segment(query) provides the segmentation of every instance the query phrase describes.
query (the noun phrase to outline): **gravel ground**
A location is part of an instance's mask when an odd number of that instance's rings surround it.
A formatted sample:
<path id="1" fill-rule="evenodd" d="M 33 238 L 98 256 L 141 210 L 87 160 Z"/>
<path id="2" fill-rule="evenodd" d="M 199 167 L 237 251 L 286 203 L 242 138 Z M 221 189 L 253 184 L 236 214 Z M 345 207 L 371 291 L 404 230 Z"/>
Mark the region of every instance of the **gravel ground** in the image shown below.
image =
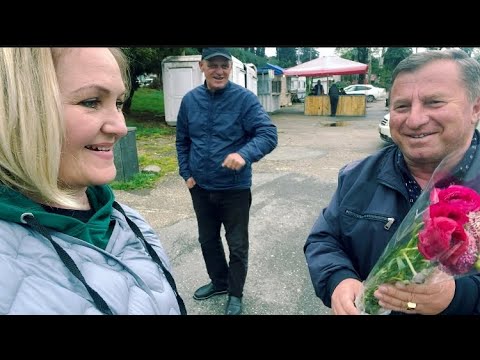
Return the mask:
<path id="1" fill-rule="evenodd" d="M 282 315 L 322 315 L 331 313 L 315 295 L 304 258 L 303 247 L 307 236 L 321 209 L 327 205 L 335 189 L 339 169 L 348 162 L 365 157 L 385 145 L 378 135 L 377 126 L 385 113 L 384 100 L 367 104 L 367 117 L 341 117 L 303 116 L 303 103 L 282 109 L 270 116 L 278 128 L 279 143 L 277 148 L 254 166 L 252 193 L 253 197 L 250 222 L 250 242 L 249 271 L 244 291 L 244 315 Z M 197 239 L 197 225 L 189 193 L 182 179 L 177 175 L 171 175 L 164 178 L 155 189 L 129 192 L 115 191 L 118 200 L 139 210 L 159 234 L 170 258 L 179 291 L 185 302 L 189 314 L 219 315 L 224 313 L 227 296 L 223 295 L 196 302 L 192 297 L 194 291 L 200 286 L 209 282 Z"/>

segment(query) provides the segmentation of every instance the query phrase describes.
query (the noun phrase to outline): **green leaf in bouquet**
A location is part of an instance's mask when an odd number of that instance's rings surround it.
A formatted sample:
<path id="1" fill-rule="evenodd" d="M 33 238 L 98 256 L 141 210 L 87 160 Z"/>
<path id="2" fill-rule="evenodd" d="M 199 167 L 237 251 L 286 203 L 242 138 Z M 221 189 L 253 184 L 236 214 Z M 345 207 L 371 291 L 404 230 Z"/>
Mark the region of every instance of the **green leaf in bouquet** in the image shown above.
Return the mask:
<path id="1" fill-rule="evenodd" d="M 403 262 L 401 257 L 397 257 L 396 260 L 397 262 L 397 266 L 399 270 L 403 270 L 406 266 L 404 262 Z"/>

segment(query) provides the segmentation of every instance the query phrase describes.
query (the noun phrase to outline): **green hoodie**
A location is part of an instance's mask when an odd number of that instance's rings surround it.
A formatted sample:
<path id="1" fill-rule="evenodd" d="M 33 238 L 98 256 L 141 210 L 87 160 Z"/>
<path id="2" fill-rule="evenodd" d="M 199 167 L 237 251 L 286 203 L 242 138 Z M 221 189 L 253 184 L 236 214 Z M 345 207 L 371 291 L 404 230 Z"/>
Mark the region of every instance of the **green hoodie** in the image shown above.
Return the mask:
<path id="1" fill-rule="evenodd" d="M 21 219 L 22 214 L 27 213 L 32 213 L 38 222 L 42 225 L 48 228 L 83 240 L 105 250 L 111 234 L 110 224 L 114 195 L 109 186 L 105 185 L 88 187 L 86 192 L 91 205 L 95 213 L 86 224 L 76 218 L 48 212 L 39 204 L 20 193 L 5 186 L 0 186 L 0 219 L 11 222 L 22 224 Z"/>

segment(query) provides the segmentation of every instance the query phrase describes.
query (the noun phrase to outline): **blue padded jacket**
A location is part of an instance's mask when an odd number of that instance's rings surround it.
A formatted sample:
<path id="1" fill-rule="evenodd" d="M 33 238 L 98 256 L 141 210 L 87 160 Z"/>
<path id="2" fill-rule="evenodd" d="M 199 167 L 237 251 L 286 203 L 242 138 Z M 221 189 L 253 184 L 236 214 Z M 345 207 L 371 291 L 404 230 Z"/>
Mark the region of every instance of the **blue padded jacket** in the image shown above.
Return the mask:
<path id="1" fill-rule="evenodd" d="M 192 176 L 198 185 L 207 190 L 247 189 L 251 187 L 252 181 L 252 164 L 271 152 L 276 147 L 278 139 L 276 127 L 258 100 L 257 96 L 250 91 L 232 82 L 228 82 L 225 88 L 213 92 L 209 91 L 205 84 L 199 86 L 190 91 L 183 97 L 179 111 L 176 127 L 176 143 L 180 175 L 186 180 Z M 245 166 L 237 171 L 225 168 L 221 166 L 227 155 L 235 152 L 239 153 L 246 162 Z"/>

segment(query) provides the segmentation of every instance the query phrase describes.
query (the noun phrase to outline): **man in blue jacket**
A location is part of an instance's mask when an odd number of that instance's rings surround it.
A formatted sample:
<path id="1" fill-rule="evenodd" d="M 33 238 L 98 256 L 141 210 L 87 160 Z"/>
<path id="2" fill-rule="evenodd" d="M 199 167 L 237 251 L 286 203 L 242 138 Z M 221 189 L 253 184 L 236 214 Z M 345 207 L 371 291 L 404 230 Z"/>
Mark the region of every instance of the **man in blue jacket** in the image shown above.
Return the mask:
<path id="1" fill-rule="evenodd" d="M 208 274 L 212 282 L 199 288 L 193 295 L 194 299 L 201 300 L 217 295 L 229 293 L 225 315 L 241 315 L 243 291 L 247 273 L 249 240 L 248 235 L 249 213 L 251 202 L 252 164 L 271 152 L 277 146 L 277 129 L 259 102 L 257 96 L 247 89 L 229 81 L 229 76 L 232 70 L 232 59 L 228 48 L 204 48 L 199 65 L 205 76 L 205 82 L 187 93 L 182 100 L 176 124 L 176 144 L 180 174 L 185 181 L 190 192 L 197 219 L 200 245 Z M 225 234 L 229 252 L 229 261 L 227 262 L 220 234 L 222 223 L 225 229 Z"/>
<path id="2" fill-rule="evenodd" d="M 337 189 L 328 207 L 323 210 L 313 227 L 304 247 L 305 254 L 315 292 L 325 305 L 332 308 L 334 314 L 359 314 L 354 302 L 362 291 L 362 283 L 367 277 L 390 239 L 409 210 L 429 181 L 434 171 L 443 159 L 455 153 L 457 160 L 452 172 L 454 181 L 467 182 L 476 190 L 480 191 L 480 133 L 476 129 L 480 116 L 480 64 L 461 50 L 442 51 L 430 51 L 414 54 L 399 63 L 393 74 L 390 96 L 390 125 L 392 137 L 395 143 L 364 159 L 342 168 L 339 175 Z M 438 314 L 480 314 L 480 275 L 474 275 L 421 284 L 382 284 L 374 294 L 382 308 L 398 313 L 433 315 Z"/>

